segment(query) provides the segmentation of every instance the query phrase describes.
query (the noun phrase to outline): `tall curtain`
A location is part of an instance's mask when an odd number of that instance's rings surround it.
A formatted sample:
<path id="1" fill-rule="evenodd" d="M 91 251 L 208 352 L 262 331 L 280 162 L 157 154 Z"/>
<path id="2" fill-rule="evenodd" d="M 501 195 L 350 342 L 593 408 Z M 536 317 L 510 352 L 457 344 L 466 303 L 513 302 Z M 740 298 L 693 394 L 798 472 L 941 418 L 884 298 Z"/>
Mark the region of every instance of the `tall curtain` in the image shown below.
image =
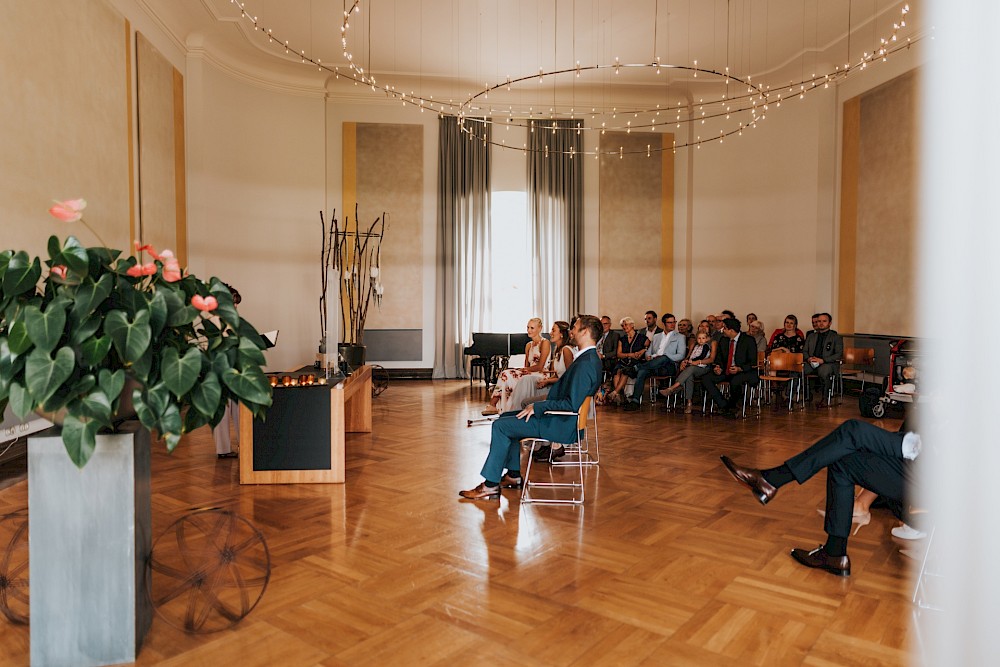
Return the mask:
<path id="1" fill-rule="evenodd" d="M 528 178 L 529 235 L 533 260 L 533 300 L 535 312 L 548 325 L 555 320 L 567 319 L 578 313 L 582 305 L 582 265 L 583 169 L 581 151 L 582 139 L 577 130 L 578 120 L 563 120 L 544 123 L 548 129 L 537 128 L 529 133 Z"/>
<path id="2" fill-rule="evenodd" d="M 463 347 L 471 343 L 471 332 L 488 330 L 490 323 L 491 266 L 490 125 L 474 119 L 464 118 L 465 125 L 472 133 L 463 132 L 457 118 L 446 116 L 439 121 L 437 278 L 436 320 L 440 334 L 436 342 L 433 378 L 465 377 Z"/>

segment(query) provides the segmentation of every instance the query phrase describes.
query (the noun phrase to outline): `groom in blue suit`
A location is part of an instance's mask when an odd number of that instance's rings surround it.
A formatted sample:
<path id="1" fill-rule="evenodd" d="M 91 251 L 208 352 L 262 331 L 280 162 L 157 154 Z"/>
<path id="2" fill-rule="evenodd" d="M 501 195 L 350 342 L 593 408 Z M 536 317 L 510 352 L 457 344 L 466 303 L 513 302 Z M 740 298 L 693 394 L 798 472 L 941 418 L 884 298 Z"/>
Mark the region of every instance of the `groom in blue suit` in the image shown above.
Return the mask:
<path id="1" fill-rule="evenodd" d="M 493 423 L 490 450 L 481 472 L 485 481 L 473 489 L 461 491 L 459 495 L 466 499 L 483 500 L 499 499 L 501 485 L 506 488 L 519 488 L 521 484 L 520 465 L 520 439 L 534 437 L 543 438 L 555 443 L 571 443 L 577 440 L 577 417 L 564 415 L 545 415 L 546 411 L 578 411 L 586 398 L 595 395 L 602 377 L 602 363 L 596 351 L 595 343 L 604 332 L 600 321 L 596 316 L 582 315 L 576 319 L 569 338 L 578 348 L 573 362 L 563 375 L 551 388 L 546 399 L 532 404 L 517 413 L 513 411 L 504 413 Z"/>

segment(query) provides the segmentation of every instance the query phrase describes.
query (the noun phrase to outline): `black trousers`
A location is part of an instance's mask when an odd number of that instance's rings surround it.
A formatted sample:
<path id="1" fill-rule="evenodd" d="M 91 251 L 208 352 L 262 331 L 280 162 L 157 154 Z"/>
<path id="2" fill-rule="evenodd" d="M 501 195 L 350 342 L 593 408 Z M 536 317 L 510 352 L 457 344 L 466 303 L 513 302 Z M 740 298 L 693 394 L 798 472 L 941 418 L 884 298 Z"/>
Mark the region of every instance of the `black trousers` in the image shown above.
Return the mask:
<path id="1" fill-rule="evenodd" d="M 757 370 L 753 370 L 730 375 L 722 374 L 717 376 L 713 370 L 699 378 L 701 385 L 712 398 L 716 404 L 724 408 L 731 408 L 740 405 L 747 386 L 759 382 Z M 725 381 L 730 382 L 730 401 L 726 401 L 716 384 Z"/>
<path id="2" fill-rule="evenodd" d="M 904 433 L 887 431 L 871 424 L 858 420 L 849 420 L 810 447 L 788 460 L 786 464 L 797 481 L 802 484 L 822 469 L 827 468 L 827 491 L 824 530 L 828 535 L 845 538 L 850 535 L 855 485 L 859 485 L 884 497 L 893 513 L 903 521 L 909 523 L 907 498 L 915 481 L 913 462 L 902 457 L 902 443 Z"/>

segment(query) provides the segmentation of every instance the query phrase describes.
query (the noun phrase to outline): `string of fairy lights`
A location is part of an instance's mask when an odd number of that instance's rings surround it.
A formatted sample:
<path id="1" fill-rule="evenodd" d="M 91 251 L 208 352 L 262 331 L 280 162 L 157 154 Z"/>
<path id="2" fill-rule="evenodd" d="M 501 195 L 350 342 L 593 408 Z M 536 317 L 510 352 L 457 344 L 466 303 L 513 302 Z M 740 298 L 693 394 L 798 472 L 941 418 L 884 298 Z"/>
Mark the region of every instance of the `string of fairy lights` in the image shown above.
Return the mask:
<path id="1" fill-rule="evenodd" d="M 348 66 L 330 65 L 283 40 L 246 10 L 246 0 L 229 0 L 240 9 L 241 18 L 267 37 L 269 43 L 305 64 L 356 85 L 363 85 L 406 106 L 457 117 L 460 127 L 470 140 L 523 152 L 538 152 L 599 157 L 657 153 L 717 142 L 757 127 L 772 107 L 779 108 L 784 100 L 799 98 L 818 89 L 823 89 L 888 58 L 898 51 L 909 48 L 920 36 L 899 39 L 911 7 L 903 5 L 888 34 L 878 38 L 877 46 L 855 60 L 837 64 L 832 71 L 811 75 L 775 88 L 753 81 L 750 75 L 737 75 L 727 66 L 721 71 L 694 62 L 682 64 L 661 62 L 659 56 L 647 63 L 623 63 L 616 57 L 613 62 L 583 65 L 578 61 L 571 67 L 546 69 L 541 67 L 527 75 L 512 77 L 485 86 L 462 101 L 435 99 L 433 95 L 401 90 L 391 83 L 380 81 L 356 59 L 350 43 L 351 20 L 362 12 L 363 0 L 354 0 L 344 10 L 340 28 L 342 52 Z M 627 73 L 649 72 L 717 79 L 727 90 L 717 99 L 680 102 L 675 106 L 661 104 L 630 107 L 588 105 L 581 109 L 572 104 L 553 105 L 548 108 L 516 108 L 510 103 L 504 109 L 489 102 L 490 94 L 505 93 L 534 82 L 540 83 L 547 77 L 572 77 L 601 76 L 601 72 L 615 79 Z M 508 130 L 512 127 L 523 127 L 528 132 L 574 132 L 585 135 L 640 131 L 652 135 L 659 130 L 676 130 L 684 126 L 701 127 L 710 122 L 717 124 L 711 135 L 689 132 L 689 139 L 678 141 L 679 132 L 668 147 L 658 140 L 637 148 L 620 145 L 617 150 L 602 148 L 598 136 L 591 149 L 550 150 L 548 145 L 534 149 L 525 144 L 508 144 L 502 133 L 486 131 L 488 126 Z M 555 120 L 571 120 L 569 127 Z"/>

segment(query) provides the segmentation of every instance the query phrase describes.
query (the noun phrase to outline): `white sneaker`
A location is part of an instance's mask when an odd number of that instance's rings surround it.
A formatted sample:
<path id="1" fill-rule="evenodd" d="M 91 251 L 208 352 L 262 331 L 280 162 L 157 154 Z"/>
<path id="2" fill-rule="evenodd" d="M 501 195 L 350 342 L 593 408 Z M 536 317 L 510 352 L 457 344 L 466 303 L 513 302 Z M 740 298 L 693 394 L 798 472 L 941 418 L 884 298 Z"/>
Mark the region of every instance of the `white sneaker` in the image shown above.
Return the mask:
<path id="1" fill-rule="evenodd" d="M 918 540 L 926 537 L 927 533 L 913 528 L 905 523 L 891 529 L 891 534 L 899 539 L 912 540 Z"/>

